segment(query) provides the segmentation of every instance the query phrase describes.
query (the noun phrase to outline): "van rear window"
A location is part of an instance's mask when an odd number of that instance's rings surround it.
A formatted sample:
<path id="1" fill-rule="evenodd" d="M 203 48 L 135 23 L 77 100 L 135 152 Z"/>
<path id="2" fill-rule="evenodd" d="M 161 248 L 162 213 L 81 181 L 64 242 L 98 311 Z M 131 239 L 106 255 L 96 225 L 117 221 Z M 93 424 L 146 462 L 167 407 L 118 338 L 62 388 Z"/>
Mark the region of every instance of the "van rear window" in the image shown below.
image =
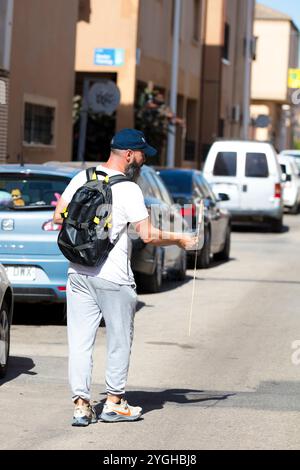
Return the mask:
<path id="1" fill-rule="evenodd" d="M 246 167 L 245 176 L 248 177 L 266 178 L 269 176 L 269 172 L 267 158 L 265 154 L 263 153 L 247 153 L 246 156 Z"/>
<path id="2" fill-rule="evenodd" d="M 228 176 L 228 177 L 232 176 L 232 177 L 236 176 L 237 170 L 237 153 L 235 152 L 219 152 L 217 155 L 214 167 L 213 174 L 216 176 Z"/>
<path id="3" fill-rule="evenodd" d="M 287 174 L 287 172 L 286 165 L 282 164 L 281 165 L 280 164 L 281 168 L 283 174 Z"/>

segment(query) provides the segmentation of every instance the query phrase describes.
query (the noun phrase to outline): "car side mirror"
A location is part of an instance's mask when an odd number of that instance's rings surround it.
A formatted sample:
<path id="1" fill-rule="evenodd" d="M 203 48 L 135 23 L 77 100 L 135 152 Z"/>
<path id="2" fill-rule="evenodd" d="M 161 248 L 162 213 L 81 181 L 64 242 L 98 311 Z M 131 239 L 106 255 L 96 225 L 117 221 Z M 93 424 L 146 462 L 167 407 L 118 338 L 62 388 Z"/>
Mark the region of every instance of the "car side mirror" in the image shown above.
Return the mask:
<path id="1" fill-rule="evenodd" d="M 292 180 L 292 175 L 284 173 L 282 175 L 282 179 L 280 180 L 284 183 L 287 182 L 291 182 Z"/>
<path id="2" fill-rule="evenodd" d="M 222 202 L 229 201 L 230 199 L 229 195 L 225 193 L 219 193 L 218 196 L 218 201 Z"/>

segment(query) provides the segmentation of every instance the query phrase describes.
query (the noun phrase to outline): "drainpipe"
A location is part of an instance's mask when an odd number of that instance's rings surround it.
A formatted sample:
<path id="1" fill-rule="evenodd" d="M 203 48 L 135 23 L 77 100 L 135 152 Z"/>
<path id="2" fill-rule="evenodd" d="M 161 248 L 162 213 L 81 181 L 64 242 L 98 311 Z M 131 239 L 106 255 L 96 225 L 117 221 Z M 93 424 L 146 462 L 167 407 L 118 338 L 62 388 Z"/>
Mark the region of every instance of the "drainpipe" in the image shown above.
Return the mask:
<path id="1" fill-rule="evenodd" d="M 13 12 L 14 0 L 7 0 L 6 13 L 5 23 L 4 28 L 4 53 L 3 62 L 4 70 L 8 71 L 10 70 L 11 48 L 12 34 L 13 16 Z"/>
<path id="2" fill-rule="evenodd" d="M 251 64 L 252 60 L 251 53 L 252 31 L 253 13 L 253 0 L 247 0 L 247 23 L 246 27 L 245 50 L 245 69 L 244 88 L 243 111 L 243 127 L 242 131 L 243 139 L 247 140 L 249 137 L 250 113 L 250 97 L 251 75 Z"/>
<path id="3" fill-rule="evenodd" d="M 181 12 L 181 0 L 175 0 L 174 20 L 173 37 L 172 67 L 171 72 L 170 104 L 170 107 L 175 116 L 177 112 L 177 99 L 178 77 L 179 53 L 180 28 Z M 172 168 L 175 164 L 175 155 L 176 133 L 176 125 L 170 123 L 168 131 L 167 158 L 167 166 Z"/>

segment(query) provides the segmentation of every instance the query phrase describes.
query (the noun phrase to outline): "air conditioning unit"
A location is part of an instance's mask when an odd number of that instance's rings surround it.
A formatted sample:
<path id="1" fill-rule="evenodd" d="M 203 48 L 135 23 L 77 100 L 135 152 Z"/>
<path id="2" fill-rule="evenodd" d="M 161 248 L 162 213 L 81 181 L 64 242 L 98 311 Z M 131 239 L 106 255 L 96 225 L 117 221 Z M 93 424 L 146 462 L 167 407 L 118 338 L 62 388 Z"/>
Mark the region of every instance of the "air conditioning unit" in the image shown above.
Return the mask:
<path id="1" fill-rule="evenodd" d="M 234 123 L 239 123 L 241 118 L 241 109 L 239 104 L 232 106 L 231 118 Z"/>

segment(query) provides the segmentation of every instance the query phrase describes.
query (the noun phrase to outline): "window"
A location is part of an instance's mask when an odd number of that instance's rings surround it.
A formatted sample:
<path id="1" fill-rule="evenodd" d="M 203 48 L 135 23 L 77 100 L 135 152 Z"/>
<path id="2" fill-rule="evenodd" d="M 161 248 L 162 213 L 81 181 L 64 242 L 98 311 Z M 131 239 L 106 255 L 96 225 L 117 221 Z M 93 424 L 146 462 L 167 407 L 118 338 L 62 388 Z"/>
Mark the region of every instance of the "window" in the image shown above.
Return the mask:
<path id="1" fill-rule="evenodd" d="M 213 173 L 216 176 L 226 176 L 231 177 L 236 176 L 237 170 L 237 153 L 235 152 L 219 152 L 217 155 L 214 168 Z"/>
<path id="2" fill-rule="evenodd" d="M 24 135 L 24 142 L 31 144 L 53 145 L 53 132 L 54 124 L 55 108 L 53 107 L 29 103 L 25 103 L 25 112 Z"/>
<path id="3" fill-rule="evenodd" d="M 196 153 L 196 142 L 191 140 L 186 139 L 185 142 L 185 152 L 184 159 L 187 161 L 195 161 Z"/>
<path id="4" fill-rule="evenodd" d="M 281 169 L 281 170 L 283 174 L 287 174 L 287 172 L 286 165 L 282 164 L 280 165 Z"/>
<path id="5" fill-rule="evenodd" d="M 223 59 L 229 61 L 230 59 L 230 25 L 227 23 L 225 23 L 224 33 L 224 37 L 223 54 Z"/>
<path id="6" fill-rule="evenodd" d="M 202 193 L 205 198 L 210 199 L 215 202 L 216 202 L 216 199 L 214 193 L 213 193 L 209 184 L 202 174 L 198 174 L 198 172 L 195 177 L 196 182 L 197 182 L 200 187 Z"/>
<path id="7" fill-rule="evenodd" d="M 0 105 L 5 105 L 7 104 L 6 95 L 6 84 L 4 80 L 0 80 Z"/>
<path id="8" fill-rule="evenodd" d="M 193 29 L 193 38 L 195 41 L 199 41 L 200 20 L 200 0 L 194 0 L 194 12 L 193 22 L 194 20 Z"/>
<path id="9" fill-rule="evenodd" d="M 159 175 L 162 179 L 173 197 L 175 193 L 176 194 L 192 194 L 192 172 L 187 171 L 165 170 L 160 170 Z"/>
<path id="10" fill-rule="evenodd" d="M 161 198 L 163 201 L 164 202 L 169 205 L 172 205 L 173 203 L 172 199 L 168 191 L 168 190 L 159 176 L 155 174 L 152 174 L 153 177 L 158 187 L 161 194 Z"/>
<path id="11" fill-rule="evenodd" d="M 268 164 L 266 155 L 262 153 L 247 153 L 246 156 L 246 168 L 245 175 L 246 177 L 267 178 L 269 175 Z"/>
<path id="12" fill-rule="evenodd" d="M 45 210 L 54 209 L 61 195 L 70 181 L 70 178 L 48 175 L 40 175 L 8 174 L 2 173 L 0 180 L 0 210 L 15 208 L 18 209 L 36 209 Z"/>
<path id="13" fill-rule="evenodd" d="M 140 187 L 143 193 L 144 197 L 152 198 L 155 197 L 155 194 L 154 194 L 151 182 L 148 177 L 147 173 L 145 173 L 143 172 L 139 177 L 137 181 L 137 183 Z"/>
<path id="14" fill-rule="evenodd" d="M 199 195 L 203 198 L 207 198 L 208 194 L 207 194 L 205 186 L 203 184 L 203 178 L 200 174 L 196 173 L 195 175 L 194 173 L 194 189 L 199 197 Z"/>
<path id="15" fill-rule="evenodd" d="M 257 55 L 257 47 L 258 37 L 253 37 L 251 41 L 251 56 L 253 61 L 256 61 Z"/>

